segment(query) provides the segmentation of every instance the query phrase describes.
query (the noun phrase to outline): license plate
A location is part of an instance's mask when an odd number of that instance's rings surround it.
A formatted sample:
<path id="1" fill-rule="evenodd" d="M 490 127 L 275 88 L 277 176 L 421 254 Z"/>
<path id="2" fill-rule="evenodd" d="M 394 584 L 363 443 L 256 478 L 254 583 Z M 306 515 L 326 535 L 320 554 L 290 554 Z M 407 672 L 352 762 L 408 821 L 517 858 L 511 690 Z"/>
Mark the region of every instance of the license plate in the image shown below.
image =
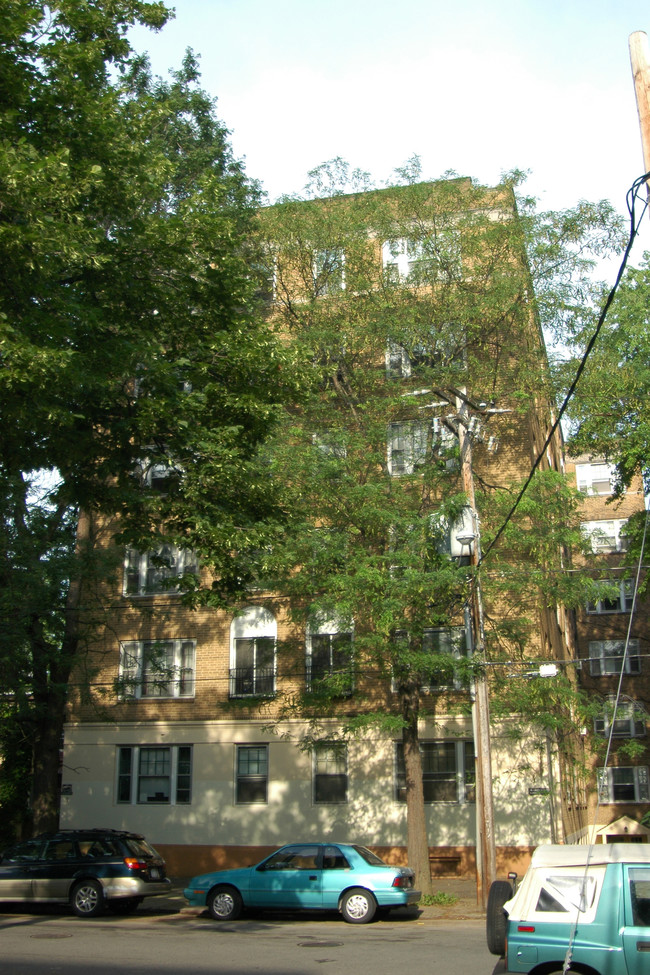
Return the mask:
<path id="1" fill-rule="evenodd" d="M 149 872 L 151 879 L 159 879 L 160 875 L 160 872 L 158 868 L 154 867 L 153 867 L 151 868 L 150 868 Z"/>

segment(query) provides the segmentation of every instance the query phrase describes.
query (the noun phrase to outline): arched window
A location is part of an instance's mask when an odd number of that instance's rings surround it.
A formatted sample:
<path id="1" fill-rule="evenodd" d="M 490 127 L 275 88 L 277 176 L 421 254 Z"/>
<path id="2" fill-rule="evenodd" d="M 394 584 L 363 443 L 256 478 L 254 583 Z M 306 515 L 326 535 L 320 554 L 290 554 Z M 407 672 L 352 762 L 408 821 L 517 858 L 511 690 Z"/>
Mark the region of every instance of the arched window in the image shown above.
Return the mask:
<path id="1" fill-rule="evenodd" d="M 262 606 L 249 606 L 231 623 L 230 673 L 229 696 L 235 698 L 254 696 L 272 696 L 275 692 L 275 657 L 277 633 L 277 625 L 273 614 Z"/>

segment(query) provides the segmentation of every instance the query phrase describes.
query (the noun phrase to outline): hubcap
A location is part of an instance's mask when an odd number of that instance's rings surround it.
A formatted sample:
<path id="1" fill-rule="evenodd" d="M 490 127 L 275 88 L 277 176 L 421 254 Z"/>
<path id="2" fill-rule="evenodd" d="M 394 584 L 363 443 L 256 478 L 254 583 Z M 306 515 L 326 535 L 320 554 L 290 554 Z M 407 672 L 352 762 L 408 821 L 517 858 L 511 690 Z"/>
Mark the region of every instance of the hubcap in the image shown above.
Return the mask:
<path id="1" fill-rule="evenodd" d="M 214 909 L 215 913 L 221 916 L 227 916 L 233 909 L 234 901 L 231 895 L 225 892 L 216 895 L 214 899 Z"/>
<path id="2" fill-rule="evenodd" d="M 96 907 L 98 903 L 98 893 L 96 889 L 90 886 L 85 886 L 80 888 L 75 896 L 75 903 L 78 909 L 83 912 L 86 913 L 93 911 Z"/>
<path id="3" fill-rule="evenodd" d="M 354 918 L 357 919 L 363 918 L 368 912 L 368 902 L 366 897 L 360 894 L 357 894 L 348 899 L 346 907 L 349 915 Z"/>

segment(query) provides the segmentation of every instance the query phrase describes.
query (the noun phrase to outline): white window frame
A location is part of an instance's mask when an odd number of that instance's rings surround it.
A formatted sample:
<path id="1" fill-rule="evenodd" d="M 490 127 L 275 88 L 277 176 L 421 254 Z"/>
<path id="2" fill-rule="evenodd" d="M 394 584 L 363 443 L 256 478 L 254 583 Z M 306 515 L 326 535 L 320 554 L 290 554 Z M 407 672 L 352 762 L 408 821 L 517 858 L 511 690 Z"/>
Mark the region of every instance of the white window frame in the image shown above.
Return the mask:
<path id="1" fill-rule="evenodd" d="M 237 744 L 235 748 L 235 766 L 234 775 L 235 793 L 234 800 L 236 805 L 263 805 L 268 804 L 269 770 L 269 745 L 265 743 L 253 743 Z M 249 785 L 263 789 L 263 798 L 243 798 L 243 793 L 239 789 Z M 248 771 L 242 771 L 243 763 L 239 760 L 245 756 L 253 757 L 253 752 L 258 753 Z M 249 771 L 252 766 L 259 769 L 255 772 Z"/>
<path id="2" fill-rule="evenodd" d="M 596 735 L 607 736 L 611 733 L 612 737 L 621 738 L 637 738 L 646 736 L 647 717 L 642 707 L 633 701 L 620 701 L 616 710 L 616 715 L 614 719 L 614 699 L 610 699 L 607 707 L 602 714 L 594 719 L 594 728 Z"/>
<path id="3" fill-rule="evenodd" d="M 332 296 L 340 293 L 346 289 L 346 263 L 344 250 L 338 246 L 331 248 L 320 248 L 315 250 L 313 256 L 312 272 L 314 292 L 317 297 Z"/>
<path id="4" fill-rule="evenodd" d="M 412 475 L 418 467 L 422 466 L 426 461 L 432 439 L 432 421 L 404 420 L 390 423 L 388 428 L 387 459 L 390 476 L 399 476 Z M 401 461 L 396 465 L 396 458 L 399 451 Z M 395 446 L 401 442 L 404 444 L 404 448 Z"/>
<path id="5" fill-rule="evenodd" d="M 431 280 L 451 280 L 461 272 L 462 264 L 460 234 L 458 230 L 449 227 L 438 231 L 421 240 L 408 237 L 398 237 L 383 241 L 382 246 L 382 266 L 386 280 L 391 284 L 406 283 L 414 278 L 418 265 L 429 265 Z"/>
<path id="6" fill-rule="evenodd" d="M 593 554 L 606 554 L 627 551 L 629 543 L 622 530 L 627 523 L 627 519 L 604 519 L 581 523 L 581 531 L 589 541 Z"/>
<path id="7" fill-rule="evenodd" d="M 618 588 L 618 598 L 604 597 L 594 602 L 587 605 L 587 613 L 591 615 L 599 615 L 630 612 L 632 607 L 634 595 L 634 585 L 633 580 L 629 579 L 623 580 L 607 580 L 608 583 Z M 616 606 L 607 605 L 616 602 Z"/>
<path id="8" fill-rule="evenodd" d="M 116 775 L 114 792 L 116 804 L 123 805 L 188 805 L 192 803 L 193 745 L 157 745 L 144 743 L 139 745 L 118 746 L 116 750 Z M 158 778 L 168 781 L 168 798 L 154 798 L 149 795 L 145 798 L 145 781 L 151 781 L 155 776 L 145 774 L 142 767 L 150 752 L 159 752 L 161 760 L 166 756 L 168 760 Z M 128 772 L 122 761 L 128 755 L 129 759 Z M 182 769 L 185 762 L 186 770 Z M 120 798 L 126 794 L 127 798 Z M 164 791 L 160 790 L 162 796 Z"/>
<path id="9" fill-rule="evenodd" d="M 263 606 L 248 606 L 232 621 L 230 629 L 230 666 L 229 695 L 230 699 L 246 697 L 269 697 L 274 695 L 276 690 L 277 642 L 277 623 L 272 613 Z M 252 665 L 242 666 L 238 652 L 239 641 L 252 642 Z M 258 663 L 258 650 L 260 655 L 267 649 L 269 640 L 273 641 L 273 656 L 271 669 Z M 258 643 L 263 640 L 264 644 Z"/>
<path id="10" fill-rule="evenodd" d="M 468 656 L 471 653 L 466 626 L 448 626 L 446 627 L 432 627 L 424 629 L 424 638 L 436 636 L 440 638 L 438 647 L 429 649 L 430 654 L 437 654 L 448 653 L 458 660 Z M 423 685 L 420 690 L 425 693 L 439 692 L 452 689 L 460 690 L 463 684 L 455 677 L 451 684 L 439 684 Z M 448 647 L 441 645 L 448 642 Z"/>
<path id="11" fill-rule="evenodd" d="M 347 804 L 349 783 L 348 774 L 348 752 L 346 743 L 337 741 L 322 741 L 315 743 L 312 749 L 312 800 L 314 805 L 336 805 Z M 320 794 L 321 780 L 325 781 L 333 778 L 338 780 L 337 786 L 340 790 L 341 783 L 343 784 L 342 797 L 338 798 L 323 798 Z"/>
<path id="12" fill-rule="evenodd" d="M 611 767 L 598 769 L 598 784 L 600 801 L 607 804 L 619 804 L 642 803 L 650 801 L 650 790 L 648 766 L 621 766 L 615 768 Z M 616 789 L 622 785 L 628 789 L 631 785 L 634 790 L 634 798 L 625 797 L 621 798 L 614 798 Z M 621 783 L 616 781 L 618 776 L 625 771 L 631 782 Z"/>
<path id="13" fill-rule="evenodd" d="M 196 641 L 189 639 L 160 639 L 145 641 L 125 641 L 121 643 L 118 680 L 121 699 L 140 699 L 147 700 L 164 698 L 185 699 L 195 697 Z M 168 658 L 163 668 L 159 668 L 156 675 L 156 666 L 149 666 L 149 661 L 157 656 Z"/>
<path id="14" fill-rule="evenodd" d="M 589 641 L 589 652 L 590 672 L 591 676 L 617 676 L 621 671 L 621 665 L 625 649 L 625 639 L 611 640 Z M 641 673 L 641 659 L 639 653 L 640 646 L 638 638 L 628 642 L 624 673 L 628 675 Z M 611 666 L 607 665 L 611 662 Z"/>
<path id="15" fill-rule="evenodd" d="M 335 641 L 337 636 L 349 637 L 349 655 L 346 670 L 349 675 L 349 688 L 345 691 L 346 695 L 352 693 L 354 688 L 353 679 L 353 645 L 354 633 L 353 628 L 334 618 L 314 621 L 306 628 L 306 684 L 307 690 L 312 690 L 312 681 L 319 678 L 313 678 L 313 637 L 321 637 L 325 636 L 329 638 L 329 666 L 328 675 L 342 674 L 343 668 L 334 668 L 334 658 L 336 650 Z"/>
<path id="16" fill-rule="evenodd" d="M 132 547 L 125 550 L 124 567 L 123 596 L 132 597 L 148 596 L 175 593 L 179 585 L 172 580 L 180 580 L 185 574 L 196 574 L 198 570 L 198 560 L 195 554 L 172 543 L 162 542 L 157 548 L 144 552 L 140 552 Z M 154 563 L 157 558 L 168 561 L 168 566 L 158 566 Z M 153 586 L 149 585 L 151 575 L 157 580 Z M 137 587 L 132 584 L 132 579 L 137 579 Z"/>
<path id="17" fill-rule="evenodd" d="M 591 496 L 608 496 L 613 494 L 615 481 L 615 469 L 613 465 L 603 462 L 592 462 L 588 463 L 576 464 L 575 470 L 577 489 L 582 493 Z"/>
<path id="18" fill-rule="evenodd" d="M 424 799 L 427 805 L 444 803 L 448 805 L 455 804 L 475 803 L 475 781 L 474 742 L 470 739 L 434 739 L 420 741 L 420 747 L 423 757 L 423 784 L 426 794 L 428 781 L 434 783 L 433 773 L 428 777 L 425 752 L 428 746 L 443 746 L 445 751 L 452 752 L 453 745 L 454 765 L 455 799 Z M 405 775 L 403 759 L 403 742 L 394 742 L 394 769 L 395 801 L 405 803 Z M 439 781 L 452 782 L 452 775 L 439 778 Z M 468 757 L 471 752 L 471 767 Z"/>

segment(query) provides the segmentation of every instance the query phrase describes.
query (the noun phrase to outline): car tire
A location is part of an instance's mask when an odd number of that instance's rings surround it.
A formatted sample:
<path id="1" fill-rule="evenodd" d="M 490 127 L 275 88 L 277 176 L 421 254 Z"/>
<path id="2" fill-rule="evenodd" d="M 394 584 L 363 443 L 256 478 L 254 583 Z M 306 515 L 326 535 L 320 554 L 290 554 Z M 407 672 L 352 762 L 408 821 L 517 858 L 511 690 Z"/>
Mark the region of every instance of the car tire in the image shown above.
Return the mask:
<path id="1" fill-rule="evenodd" d="M 238 890 L 233 887 L 224 885 L 213 888 L 207 898 L 207 908 L 212 918 L 219 921 L 225 921 L 234 920 L 240 917 L 243 909 L 243 900 Z"/>
<path id="2" fill-rule="evenodd" d="M 123 916 L 128 915 L 134 912 L 142 902 L 142 898 L 138 897 L 129 897 L 125 898 L 119 898 L 108 901 L 108 908 L 111 913 Z"/>
<path id="3" fill-rule="evenodd" d="M 72 910 L 78 917 L 85 918 L 91 918 L 103 913 L 105 906 L 103 889 L 102 885 L 98 881 L 91 879 L 87 879 L 76 884 L 73 889 L 71 895 L 70 902 Z"/>
<path id="4" fill-rule="evenodd" d="M 342 916 L 346 922 L 356 924 L 369 923 L 375 916 L 377 909 L 377 903 L 372 893 L 362 888 L 353 888 L 345 893 L 342 899 L 340 908 Z"/>
<path id="5" fill-rule="evenodd" d="M 488 950 L 494 955 L 501 956 L 505 953 L 507 918 L 502 906 L 513 896 L 513 889 L 510 881 L 494 881 L 491 885 L 488 897 L 486 913 L 486 933 Z"/>

